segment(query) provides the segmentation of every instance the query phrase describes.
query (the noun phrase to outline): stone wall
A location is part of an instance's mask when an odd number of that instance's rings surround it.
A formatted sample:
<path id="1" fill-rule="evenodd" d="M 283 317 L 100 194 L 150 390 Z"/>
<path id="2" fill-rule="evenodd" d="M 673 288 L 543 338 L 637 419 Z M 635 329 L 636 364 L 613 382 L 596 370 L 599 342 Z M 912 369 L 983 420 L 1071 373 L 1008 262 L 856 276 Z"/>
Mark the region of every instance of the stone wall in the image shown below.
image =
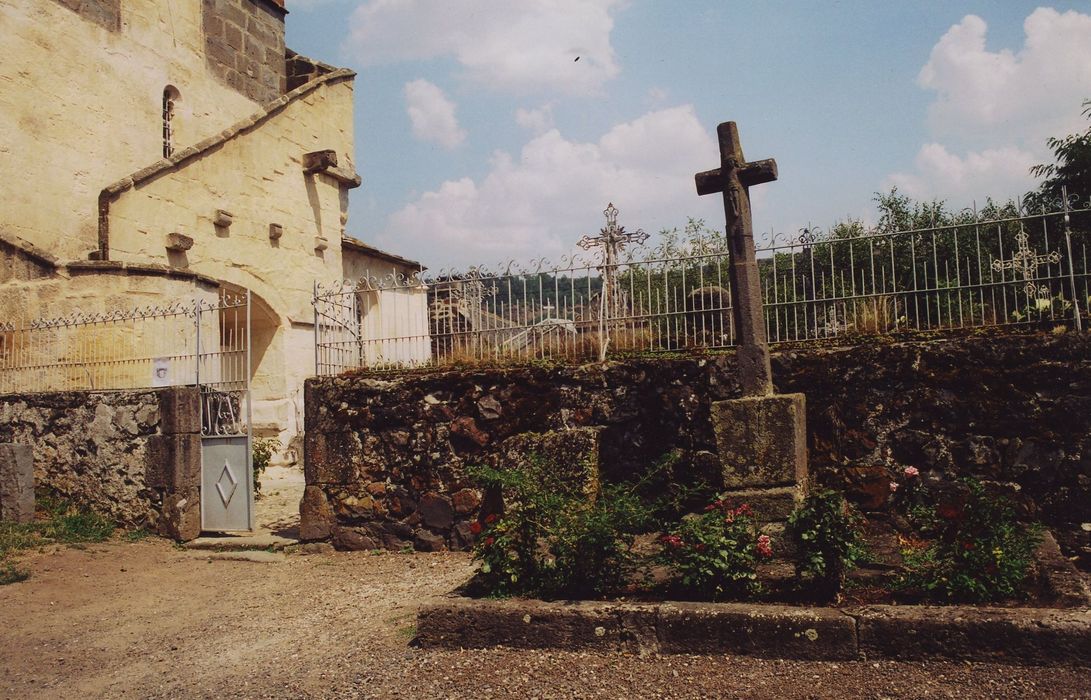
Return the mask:
<path id="1" fill-rule="evenodd" d="M 120 27 L 120 9 L 121 0 L 54 0 L 61 5 L 77 13 L 80 17 L 96 24 L 109 31 L 116 32 Z"/>
<path id="2" fill-rule="evenodd" d="M 209 70 L 223 82 L 256 102 L 266 103 L 276 99 L 287 91 L 284 12 L 282 4 L 269 0 L 203 0 L 203 15 L 202 24 L 205 36 L 206 59 Z"/>
<path id="3" fill-rule="evenodd" d="M 464 547 L 482 496 L 465 472 L 467 466 L 487 461 L 515 435 L 597 427 L 600 471 L 605 480 L 620 480 L 642 472 L 659 456 L 676 449 L 681 456 L 670 477 L 680 481 L 719 478 L 719 465 L 710 417 L 710 402 L 737 396 L 732 353 L 685 357 L 648 357 L 600 365 L 425 371 L 400 374 L 361 374 L 309 380 L 306 398 L 306 494 L 302 510 L 306 537 L 331 536 L 340 547 L 427 545 L 438 535 L 448 547 Z M 1091 368 L 1088 342 L 1078 336 L 1031 335 L 969 337 L 913 343 L 864 343 L 855 347 L 782 350 L 773 356 L 778 391 L 806 393 L 811 472 L 819 482 L 843 489 L 865 509 L 884 509 L 891 480 L 906 466 L 917 466 L 924 474 L 946 477 L 969 474 L 1006 484 L 1029 513 L 1056 524 L 1091 520 Z"/>
<path id="4" fill-rule="evenodd" d="M 199 534 L 200 427 L 198 391 L 190 386 L 163 389 L 107 392 L 63 392 L 0 396 L 0 442 L 29 445 L 33 453 L 36 496 L 51 495 L 88 507 L 125 526 L 143 527 L 177 539 L 191 539 Z"/>

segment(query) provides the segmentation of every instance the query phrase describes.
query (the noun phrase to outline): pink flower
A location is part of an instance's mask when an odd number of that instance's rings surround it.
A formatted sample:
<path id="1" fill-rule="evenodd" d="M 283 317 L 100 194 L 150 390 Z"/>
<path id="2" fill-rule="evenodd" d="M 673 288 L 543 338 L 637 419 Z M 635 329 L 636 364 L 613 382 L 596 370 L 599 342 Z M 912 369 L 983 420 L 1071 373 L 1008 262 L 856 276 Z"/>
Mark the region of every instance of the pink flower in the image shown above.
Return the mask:
<path id="1" fill-rule="evenodd" d="M 915 467 L 911 466 L 905 468 L 903 473 L 906 478 L 915 478 L 919 476 L 919 470 Z"/>
<path id="2" fill-rule="evenodd" d="M 892 493 L 897 491 L 899 487 L 899 483 L 891 481 L 889 485 L 890 490 Z"/>
<path id="3" fill-rule="evenodd" d="M 760 535 L 757 540 L 756 546 L 756 550 L 759 555 L 765 558 L 771 558 L 773 555 L 771 544 L 771 538 L 767 535 Z"/>

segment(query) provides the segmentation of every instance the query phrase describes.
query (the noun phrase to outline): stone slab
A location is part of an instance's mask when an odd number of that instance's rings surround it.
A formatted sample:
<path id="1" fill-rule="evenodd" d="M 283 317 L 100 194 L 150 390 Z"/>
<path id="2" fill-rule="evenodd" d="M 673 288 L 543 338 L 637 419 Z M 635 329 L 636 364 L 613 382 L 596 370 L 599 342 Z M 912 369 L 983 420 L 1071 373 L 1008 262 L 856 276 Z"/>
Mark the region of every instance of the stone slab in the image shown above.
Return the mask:
<path id="1" fill-rule="evenodd" d="M 853 619 L 834 609 L 729 603 L 717 604 L 691 603 L 671 603 L 660 606 L 658 632 L 661 654 L 726 654 L 809 660 L 853 660 L 857 658 L 856 626 Z"/>
<path id="2" fill-rule="evenodd" d="M 299 544 L 297 540 L 270 534 L 256 534 L 244 536 L 224 536 L 220 537 L 210 536 L 199 537 L 183 544 L 187 549 L 198 550 L 208 550 L 225 552 L 230 551 L 281 550 L 288 546 Z"/>
<path id="3" fill-rule="evenodd" d="M 1050 665 L 1070 663 L 1091 665 L 1091 611 L 1081 610 L 979 608 L 964 606 L 877 606 L 845 610 L 857 620 L 860 651 L 869 658 L 894 658 L 905 660 L 940 658 Z"/>
<path id="4" fill-rule="evenodd" d="M 281 552 L 255 551 L 223 551 L 209 553 L 203 557 L 210 561 L 236 561 L 265 564 L 282 562 L 286 559 L 286 555 Z"/>
<path id="5" fill-rule="evenodd" d="M 746 503 L 750 505 L 758 522 L 777 522 L 786 521 L 789 515 L 802 500 L 803 496 L 802 489 L 796 485 L 786 487 L 758 488 L 730 490 L 723 493 L 722 497 L 734 504 Z"/>
<path id="6" fill-rule="evenodd" d="M 11 443 L 0 443 L 0 520 L 21 523 L 27 523 L 33 521 L 35 506 L 33 463 L 33 454 L 30 446 Z"/>
<path id="7" fill-rule="evenodd" d="M 1048 665 L 1067 664 L 1091 665 L 1091 611 L 1032 608 L 1005 609 L 958 606 L 874 606 L 846 609 L 739 603 L 685 603 L 551 602 L 517 599 L 500 600 L 474 599 L 454 595 L 419 610 L 417 643 L 424 647 L 456 649 L 501 646 L 538 649 L 595 650 L 642 654 L 726 654 L 810 660 L 855 660 L 861 658 L 893 658 L 904 660 L 940 658 Z"/>
<path id="8" fill-rule="evenodd" d="M 791 485 L 803 483 L 807 477 L 806 404 L 804 394 L 786 394 L 757 397 L 748 397 L 711 403 L 710 411 L 711 420 L 722 467 L 724 488 L 732 489 Z"/>

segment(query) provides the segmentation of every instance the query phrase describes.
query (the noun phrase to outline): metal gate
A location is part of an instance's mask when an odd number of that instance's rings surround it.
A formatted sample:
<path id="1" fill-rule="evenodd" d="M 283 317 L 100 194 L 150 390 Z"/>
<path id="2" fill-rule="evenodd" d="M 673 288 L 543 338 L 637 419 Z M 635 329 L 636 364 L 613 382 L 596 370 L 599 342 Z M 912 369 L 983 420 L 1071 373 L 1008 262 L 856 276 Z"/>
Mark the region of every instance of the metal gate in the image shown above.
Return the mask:
<path id="1" fill-rule="evenodd" d="M 251 372 L 251 294 L 247 291 L 237 295 L 223 294 L 217 304 L 197 304 L 197 381 L 201 402 L 201 441 L 202 445 L 201 506 L 202 530 L 223 532 L 250 531 L 254 528 L 250 376 Z"/>

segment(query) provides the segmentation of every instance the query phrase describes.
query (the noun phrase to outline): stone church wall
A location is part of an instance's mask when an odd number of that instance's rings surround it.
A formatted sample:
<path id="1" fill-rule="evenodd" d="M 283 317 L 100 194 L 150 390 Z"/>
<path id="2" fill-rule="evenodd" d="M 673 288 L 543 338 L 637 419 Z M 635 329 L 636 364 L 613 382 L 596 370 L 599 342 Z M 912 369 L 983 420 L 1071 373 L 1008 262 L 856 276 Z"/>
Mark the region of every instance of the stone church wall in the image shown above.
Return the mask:
<path id="1" fill-rule="evenodd" d="M 482 495 L 466 474 L 467 466 L 489 462 L 517 436 L 528 433 L 563 435 L 577 429 L 593 430 L 601 478 L 615 481 L 639 474 L 666 451 L 680 451 L 670 478 L 682 482 L 703 478 L 714 484 L 719 475 L 709 403 L 738 395 L 731 353 L 701 356 L 637 358 L 599 365 L 418 371 L 316 378 L 307 383 L 305 537 L 330 537 L 340 547 L 466 547 Z M 773 356 L 778 391 L 806 393 L 811 473 L 818 482 L 842 489 L 865 510 L 884 510 L 891 480 L 907 465 L 946 479 L 968 474 L 1003 485 L 1019 502 L 1025 514 L 1062 526 L 1091 520 L 1091 348 L 1083 337 L 1040 335 L 974 337 L 906 343 L 863 342 L 855 347 L 781 350 Z M 562 450 L 562 462 L 574 459 Z"/>
<path id="2" fill-rule="evenodd" d="M 123 526 L 141 527 L 180 539 L 191 539 L 199 534 L 200 424 L 197 388 L 180 387 L 164 389 L 105 392 L 63 392 L 0 396 L 0 442 L 30 445 L 33 455 L 36 498 L 51 496 L 90 508 Z"/>
<path id="3" fill-rule="evenodd" d="M 206 55 L 207 63 L 212 73 L 225 83 L 256 102 L 266 103 L 276 99 L 287 91 L 284 11 L 282 5 L 271 0 L 202 0 Z"/>
<path id="4" fill-rule="evenodd" d="M 97 196 L 104 186 L 163 157 L 163 91 L 169 84 L 180 92 L 172 122 L 175 142 L 180 149 L 216 133 L 256 110 L 259 104 L 221 80 L 206 66 L 202 3 L 194 1 L 130 0 L 121 1 L 119 25 L 111 29 L 110 10 L 119 3 L 105 0 L 0 0 L 0 25 L 3 29 L 5 79 L 0 87 L 0 179 L 6 184 L 2 222 L 7 231 L 62 259 L 85 259 L 97 246 Z"/>

